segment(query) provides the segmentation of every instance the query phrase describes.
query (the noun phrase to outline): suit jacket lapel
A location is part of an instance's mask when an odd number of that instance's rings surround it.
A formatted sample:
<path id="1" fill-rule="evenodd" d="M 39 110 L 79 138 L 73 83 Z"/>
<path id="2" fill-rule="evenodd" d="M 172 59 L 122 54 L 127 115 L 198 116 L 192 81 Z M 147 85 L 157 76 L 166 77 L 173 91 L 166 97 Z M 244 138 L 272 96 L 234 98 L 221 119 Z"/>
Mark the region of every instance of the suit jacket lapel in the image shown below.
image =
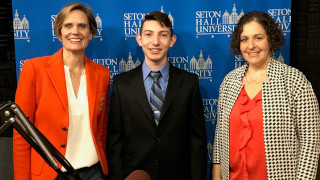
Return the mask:
<path id="1" fill-rule="evenodd" d="M 142 64 L 132 71 L 132 77 L 128 83 L 129 83 L 133 93 L 135 96 L 139 104 L 141 105 L 142 109 L 146 114 L 148 118 L 154 119 L 147 97 L 143 81 L 142 68 Z"/>
<path id="2" fill-rule="evenodd" d="M 174 66 L 170 64 L 169 75 L 169 77 L 167 89 L 165 97 L 162 108 L 160 117 L 160 121 L 159 121 L 161 124 L 161 120 L 164 115 L 168 109 L 176 94 L 177 93 L 181 83 L 182 83 L 182 78 L 179 78 L 179 75 L 177 71 L 175 71 L 175 67 L 172 67 Z"/>
<path id="3" fill-rule="evenodd" d="M 60 50 L 51 56 L 48 62 L 49 66 L 49 67 L 47 70 L 47 71 L 55 89 L 56 90 L 61 101 L 65 110 L 68 111 L 68 102 L 66 86 L 65 79 L 65 75 L 62 57 L 62 49 L 60 49 Z"/>
<path id="4" fill-rule="evenodd" d="M 89 113 L 90 123 L 92 123 L 93 116 L 96 96 L 97 92 L 97 87 L 99 80 L 99 73 L 95 72 L 95 67 L 91 65 L 94 62 L 90 61 L 85 55 L 85 68 L 86 72 L 87 88 L 88 101 L 89 109 Z"/>

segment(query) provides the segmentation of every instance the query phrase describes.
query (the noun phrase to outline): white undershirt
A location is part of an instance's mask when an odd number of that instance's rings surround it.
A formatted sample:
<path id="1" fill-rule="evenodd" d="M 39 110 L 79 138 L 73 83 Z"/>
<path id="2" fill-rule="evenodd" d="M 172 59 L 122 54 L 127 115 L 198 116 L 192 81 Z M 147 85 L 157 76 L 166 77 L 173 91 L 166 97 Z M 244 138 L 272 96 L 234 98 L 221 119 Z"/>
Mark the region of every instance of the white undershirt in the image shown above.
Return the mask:
<path id="1" fill-rule="evenodd" d="M 85 68 L 82 72 L 80 80 L 80 84 L 78 92 L 78 97 L 76 97 L 74 91 L 71 80 L 69 72 L 69 67 L 64 64 L 68 101 L 69 123 L 67 142 L 65 158 L 70 162 L 74 169 L 78 169 L 84 167 L 89 167 L 99 162 L 99 159 L 95 147 L 92 136 L 90 127 L 89 110 L 88 102 L 87 89 L 86 77 Z M 66 171 L 63 167 L 61 171 Z"/>

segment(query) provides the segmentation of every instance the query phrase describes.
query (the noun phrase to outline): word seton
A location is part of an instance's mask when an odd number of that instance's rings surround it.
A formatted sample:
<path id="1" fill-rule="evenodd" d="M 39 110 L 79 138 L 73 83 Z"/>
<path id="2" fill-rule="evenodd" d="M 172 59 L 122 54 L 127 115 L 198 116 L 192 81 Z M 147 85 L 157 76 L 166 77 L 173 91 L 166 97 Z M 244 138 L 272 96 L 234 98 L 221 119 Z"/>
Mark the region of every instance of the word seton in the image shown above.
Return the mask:
<path id="1" fill-rule="evenodd" d="M 124 20 L 141 20 L 139 21 L 144 20 L 145 14 L 143 13 L 124 13 Z"/>
<path id="2" fill-rule="evenodd" d="M 285 9 L 269 9 L 268 12 L 271 16 L 286 16 L 290 15 L 291 17 L 291 9 L 283 8 Z"/>
<path id="3" fill-rule="evenodd" d="M 196 14 L 196 18 L 220 18 L 221 16 L 221 11 L 217 12 L 219 11 L 197 11 Z"/>

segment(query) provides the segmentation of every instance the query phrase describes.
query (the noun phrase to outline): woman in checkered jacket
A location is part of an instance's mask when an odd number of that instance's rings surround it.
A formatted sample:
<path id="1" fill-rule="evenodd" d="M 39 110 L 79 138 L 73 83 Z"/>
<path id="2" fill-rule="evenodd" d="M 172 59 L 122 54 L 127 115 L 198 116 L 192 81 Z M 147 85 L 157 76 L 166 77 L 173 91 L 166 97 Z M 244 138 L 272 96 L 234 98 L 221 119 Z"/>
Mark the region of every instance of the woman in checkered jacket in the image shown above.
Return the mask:
<path id="1" fill-rule="evenodd" d="M 253 11 L 242 16 L 234 30 L 231 39 L 231 49 L 236 56 L 240 54 L 248 63 L 228 73 L 221 84 L 219 93 L 218 116 L 213 154 L 213 179 L 257 179 L 261 180 L 272 179 L 298 179 L 311 180 L 316 178 L 320 148 L 320 128 L 319 105 L 310 83 L 299 70 L 277 61 L 273 57 L 273 52 L 280 49 L 284 42 L 284 37 L 273 18 L 268 13 Z"/>

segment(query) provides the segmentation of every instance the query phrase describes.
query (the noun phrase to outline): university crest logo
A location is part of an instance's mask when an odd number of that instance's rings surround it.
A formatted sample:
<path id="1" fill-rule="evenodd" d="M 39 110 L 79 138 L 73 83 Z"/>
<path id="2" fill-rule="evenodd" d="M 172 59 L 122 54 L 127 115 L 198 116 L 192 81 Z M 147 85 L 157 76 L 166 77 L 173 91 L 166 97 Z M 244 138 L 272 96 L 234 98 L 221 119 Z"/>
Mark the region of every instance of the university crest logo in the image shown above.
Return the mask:
<path id="1" fill-rule="evenodd" d="M 24 14 L 22 19 L 19 18 L 18 10 L 16 8 L 13 21 L 14 37 L 15 40 L 19 39 L 26 40 L 28 42 L 30 42 L 29 33 L 29 22 Z"/>

